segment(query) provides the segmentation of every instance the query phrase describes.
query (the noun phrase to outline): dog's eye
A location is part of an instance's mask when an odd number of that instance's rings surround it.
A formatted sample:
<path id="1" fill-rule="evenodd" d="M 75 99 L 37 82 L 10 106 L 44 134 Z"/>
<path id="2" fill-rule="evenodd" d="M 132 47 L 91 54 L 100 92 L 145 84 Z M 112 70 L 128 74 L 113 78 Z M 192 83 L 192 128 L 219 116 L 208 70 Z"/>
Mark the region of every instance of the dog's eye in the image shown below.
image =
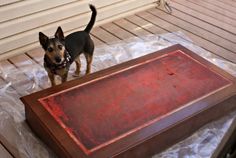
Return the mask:
<path id="1" fill-rule="evenodd" d="M 48 50 L 48 52 L 52 52 L 53 50 L 54 49 L 50 47 L 46 50 Z"/>
<path id="2" fill-rule="evenodd" d="M 61 51 L 63 46 L 62 45 L 58 45 L 58 47 Z"/>

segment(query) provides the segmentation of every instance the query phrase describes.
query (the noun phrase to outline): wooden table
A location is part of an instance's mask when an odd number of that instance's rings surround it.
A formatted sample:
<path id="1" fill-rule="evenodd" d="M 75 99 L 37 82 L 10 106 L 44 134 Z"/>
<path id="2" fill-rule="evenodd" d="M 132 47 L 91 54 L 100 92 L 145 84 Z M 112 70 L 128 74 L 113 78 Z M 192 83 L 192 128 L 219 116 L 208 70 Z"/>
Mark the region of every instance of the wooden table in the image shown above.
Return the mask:
<path id="1" fill-rule="evenodd" d="M 234 119 L 231 125 L 228 130 L 224 136 L 222 140 L 217 147 L 215 151 L 212 155 L 211 158 L 235 158 L 236 156 L 236 119 Z"/>
<path id="2" fill-rule="evenodd" d="M 83 77 L 21 98 L 25 106 L 27 121 L 34 131 L 61 157 L 101 158 L 108 157 L 147 157 L 161 151 L 188 136 L 203 125 L 221 116 L 225 115 L 236 107 L 236 81 L 234 77 L 180 45 L 176 45 L 166 49 L 132 60 L 95 73 Z"/>

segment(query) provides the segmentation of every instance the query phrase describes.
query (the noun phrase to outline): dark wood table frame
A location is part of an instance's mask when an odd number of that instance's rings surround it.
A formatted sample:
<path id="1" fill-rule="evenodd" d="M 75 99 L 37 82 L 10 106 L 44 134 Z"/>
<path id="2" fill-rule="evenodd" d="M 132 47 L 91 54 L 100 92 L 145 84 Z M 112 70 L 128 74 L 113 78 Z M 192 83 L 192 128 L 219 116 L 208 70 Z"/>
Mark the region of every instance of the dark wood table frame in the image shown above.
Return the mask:
<path id="1" fill-rule="evenodd" d="M 78 158 L 76 157 L 85 158 L 95 158 L 118 157 L 125 157 L 129 158 L 133 157 L 138 158 L 148 157 L 161 151 L 185 138 L 205 124 L 227 114 L 236 108 L 236 81 L 234 77 L 219 68 L 191 51 L 180 45 L 176 45 L 145 56 L 114 66 L 109 68 L 60 85 L 23 97 L 21 99 L 25 105 L 26 117 L 27 122 L 36 134 L 47 143 L 49 147 L 53 149 L 58 155 L 58 156 L 64 158 L 68 157 Z M 191 102 L 185 107 L 158 121 L 151 124 L 146 127 L 136 131 L 124 139 L 121 139 L 101 148 L 93 152 L 87 153 L 81 149 L 81 148 L 67 133 L 41 104 L 39 100 L 46 97 L 78 85 L 107 76 L 111 74 L 134 66 L 138 64 L 147 62 L 149 60 L 165 55 L 166 53 L 175 51 L 179 50 L 183 52 L 191 58 L 201 63 L 207 69 L 216 73 L 229 81 L 229 83 L 217 90 Z"/>
<path id="2" fill-rule="evenodd" d="M 236 156 L 236 119 L 234 119 L 232 123 L 232 124 L 228 130 L 220 143 L 217 147 L 215 151 L 211 157 L 212 158 L 235 158 Z"/>

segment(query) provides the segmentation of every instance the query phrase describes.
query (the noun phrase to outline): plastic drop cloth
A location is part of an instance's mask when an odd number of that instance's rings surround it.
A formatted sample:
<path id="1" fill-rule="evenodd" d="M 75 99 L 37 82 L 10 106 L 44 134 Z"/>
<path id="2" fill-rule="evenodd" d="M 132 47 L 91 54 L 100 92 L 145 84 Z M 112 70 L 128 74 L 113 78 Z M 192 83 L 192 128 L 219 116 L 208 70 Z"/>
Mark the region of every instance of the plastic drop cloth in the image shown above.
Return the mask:
<path id="1" fill-rule="evenodd" d="M 57 156 L 43 143 L 38 139 L 25 122 L 24 106 L 18 98 L 25 95 L 50 86 L 47 75 L 43 67 L 33 62 L 21 62 L 19 68 L 19 69 L 8 67 L 7 68 L 0 64 L 0 139 L 3 144 L 8 147 L 15 157 L 20 158 L 53 158 Z M 100 46 L 95 49 L 94 58 L 92 66 L 92 71 L 94 72 L 131 59 L 139 57 L 178 43 L 184 46 L 235 76 L 236 76 L 236 65 L 227 61 L 221 59 L 192 43 L 192 41 L 181 32 L 177 32 L 160 35 L 154 35 L 144 36 L 140 38 L 132 38 L 119 43 L 109 45 L 104 45 Z M 236 116 L 236 112 L 232 112 L 231 114 L 221 119 L 206 125 L 192 135 L 188 138 L 180 142 L 161 153 L 152 157 L 155 158 L 209 158 L 216 147 L 219 143 Z M 73 79 L 73 73 L 75 69 L 75 65 L 72 65 L 69 75 L 69 79 Z M 83 57 L 82 62 L 82 72 L 85 73 L 85 61 Z M 43 58 L 39 58 L 40 62 L 42 63 Z"/>

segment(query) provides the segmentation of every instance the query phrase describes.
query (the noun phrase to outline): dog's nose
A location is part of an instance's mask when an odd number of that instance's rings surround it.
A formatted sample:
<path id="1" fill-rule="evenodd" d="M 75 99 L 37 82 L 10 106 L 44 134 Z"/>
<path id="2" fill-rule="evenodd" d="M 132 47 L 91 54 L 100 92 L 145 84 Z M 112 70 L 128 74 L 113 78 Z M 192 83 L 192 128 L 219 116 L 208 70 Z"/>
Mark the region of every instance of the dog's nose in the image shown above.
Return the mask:
<path id="1" fill-rule="evenodd" d="M 55 60 L 58 64 L 59 63 L 61 62 L 61 58 L 57 56 L 56 58 L 55 56 Z"/>

